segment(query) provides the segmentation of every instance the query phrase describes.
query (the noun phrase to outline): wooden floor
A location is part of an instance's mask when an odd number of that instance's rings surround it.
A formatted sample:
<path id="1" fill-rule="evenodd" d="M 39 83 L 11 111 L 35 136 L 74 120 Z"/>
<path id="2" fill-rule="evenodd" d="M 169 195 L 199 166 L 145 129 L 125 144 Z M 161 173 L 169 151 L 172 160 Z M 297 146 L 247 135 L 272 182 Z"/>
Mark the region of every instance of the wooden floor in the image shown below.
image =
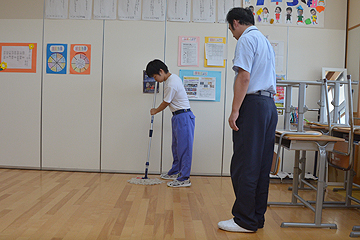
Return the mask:
<path id="1" fill-rule="evenodd" d="M 275 240 L 292 239 L 350 239 L 349 235 L 353 225 L 360 225 L 360 210 L 354 209 L 331 209 L 327 208 L 323 210 L 323 222 L 337 223 L 338 229 L 286 228 L 279 227 L 282 222 L 313 222 L 315 213 L 304 207 L 269 207 L 267 211 L 265 227 L 254 233 L 230 233 L 217 229 L 217 221 L 226 220 L 232 217 L 231 210 L 234 198 L 230 177 L 191 177 L 192 186 L 188 188 L 168 188 L 165 183 L 158 185 L 149 186 L 129 184 L 127 181 L 136 175 L 122 174 L 44 171 L 0 169 L 0 239 L 37 239 L 55 240 L 66 239 L 73 240 L 88 239 L 185 239 L 190 240 L 201 239 L 271 239 Z M 280 183 L 271 183 L 269 201 L 289 201 L 291 192 L 287 190 L 290 184 Z M 326 200 L 340 200 L 344 198 L 339 194 L 327 189 Z M 315 191 L 301 191 L 301 195 L 308 199 L 315 199 Z"/>

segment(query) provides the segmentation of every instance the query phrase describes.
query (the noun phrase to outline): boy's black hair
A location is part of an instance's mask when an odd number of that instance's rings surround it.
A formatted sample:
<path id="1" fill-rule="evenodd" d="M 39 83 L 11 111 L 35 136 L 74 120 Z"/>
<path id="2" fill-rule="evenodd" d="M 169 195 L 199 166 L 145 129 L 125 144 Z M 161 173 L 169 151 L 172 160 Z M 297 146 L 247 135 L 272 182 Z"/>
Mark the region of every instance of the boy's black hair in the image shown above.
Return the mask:
<path id="1" fill-rule="evenodd" d="M 165 63 L 158 59 L 156 59 L 154 60 L 149 62 L 146 67 L 146 72 L 149 77 L 153 77 L 154 74 L 159 74 L 161 69 L 166 73 L 169 73 L 168 68 Z"/>
<path id="2" fill-rule="evenodd" d="M 236 8 L 232 8 L 227 14 L 226 18 L 227 22 L 231 25 L 232 29 L 234 29 L 233 22 L 234 20 L 238 20 L 241 25 L 246 25 L 248 26 L 255 25 L 254 17 L 252 11 L 248 8 L 234 7 Z"/>
<path id="3" fill-rule="evenodd" d="M 292 8 L 291 7 L 287 7 L 286 10 L 290 10 L 292 13 Z"/>

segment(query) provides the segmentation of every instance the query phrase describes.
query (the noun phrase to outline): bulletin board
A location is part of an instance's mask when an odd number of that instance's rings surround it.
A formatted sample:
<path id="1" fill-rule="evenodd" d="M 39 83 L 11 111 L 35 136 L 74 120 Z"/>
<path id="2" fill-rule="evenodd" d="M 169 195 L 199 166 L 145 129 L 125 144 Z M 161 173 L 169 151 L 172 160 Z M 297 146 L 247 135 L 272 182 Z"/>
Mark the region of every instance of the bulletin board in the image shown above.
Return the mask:
<path id="1" fill-rule="evenodd" d="M 212 101 L 216 102 L 220 102 L 221 88 L 221 71 L 212 71 L 190 70 L 180 70 L 179 75 L 183 82 L 185 90 L 188 96 L 189 100 Z"/>
<path id="2" fill-rule="evenodd" d="M 1 58 L 0 72 L 16 72 L 31 73 L 35 73 L 36 71 L 37 43 L 0 43 L 0 60 Z"/>

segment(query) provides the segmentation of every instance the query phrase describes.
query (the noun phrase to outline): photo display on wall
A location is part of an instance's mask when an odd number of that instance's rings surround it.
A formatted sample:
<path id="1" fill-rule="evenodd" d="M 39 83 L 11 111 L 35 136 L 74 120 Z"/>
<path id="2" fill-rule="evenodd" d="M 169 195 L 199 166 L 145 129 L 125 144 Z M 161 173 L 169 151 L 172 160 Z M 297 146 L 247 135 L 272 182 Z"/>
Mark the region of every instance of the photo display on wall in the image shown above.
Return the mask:
<path id="1" fill-rule="evenodd" d="M 324 17 L 326 5 L 325 0 L 243 0 L 243 6 L 251 9 L 253 13 L 256 26 L 257 25 L 276 25 L 289 26 L 312 27 L 324 27 Z"/>

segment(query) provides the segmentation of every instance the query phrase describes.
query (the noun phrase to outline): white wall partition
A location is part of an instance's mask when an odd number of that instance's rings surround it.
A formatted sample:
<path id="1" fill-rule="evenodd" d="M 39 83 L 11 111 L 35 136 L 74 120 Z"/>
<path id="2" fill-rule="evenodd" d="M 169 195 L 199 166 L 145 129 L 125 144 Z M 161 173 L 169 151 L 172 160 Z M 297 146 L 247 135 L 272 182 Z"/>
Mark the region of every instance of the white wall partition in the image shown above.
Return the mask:
<path id="1" fill-rule="evenodd" d="M 47 44 L 62 43 L 68 45 L 68 51 L 69 53 L 71 44 L 91 44 L 91 70 L 90 75 L 81 75 L 69 74 L 70 68 L 68 60 L 67 69 L 67 74 L 47 74 L 45 66 L 47 61 L 46 56 L 46 50 L 44 52 L 43 104 L 43 169 L 60 169 L 75 170 L 100 171 L 100 130 L 102 63 L 103 21 L 89 20 L 90 21 L 76 20 L 68 20 L 64 21 L 46 19 L 44 29 L 44 50 Z"/>
<path id="2" fill-rule="evenodd" d="M 40 168 L 40 130 L 41 108 L 41 71 L 42 61 L 41 57 L 42 49 L 42 20 L 36 19 L 21 20 L 17 19 L 1 19 L 0 30 L 1 34 L 0 41 L 6 43 L 18 42 L 31 43 L 37 43 L 37 50 L 36 73 L 1 73 L 0 78 L 0 165 L 8 167 Z"/>
<path id="3" fill-rule="evenodd" d="M 359 46 L 360 38 L 360 16 L 356 13 L 360 7 L 360 1 L 355 0 L 351 0 L 349 6 L 349 22 L 348 29 L 349 27 L 348 35 L 348 39 L 347 64 L 346 68 L 351 75 L 353 81 L 359 81 L 360 75 L 360 44 Z M 355 98 L 354 96 L 354 111 L 357 112 L 359 107 L 358 104 L 359 92 L 358 94 L 359 86 L 353 86 Z"/>
<path id="4" fill-rule="evenodd" d="M 102 158 L 101 163 L 102 171 L 133 172 L 144 172 L 147 157 L 150 122 L 150 109 L 153 104 L 153 94 L 143 94 L 143 71 L 149 61 L 155 58 L 163 59 L 164 53 L 164 22 L 115 21 L 106 21 L 105 28 L 104 70 L 103 91 L 103 111 Z M 162 121 L 161 114 L 156 114 L 154 122 L 154 133 L 152 139 L 150 166 L 150 172 L 159 172 L 161 148 L 161 133 Z M 162 98 L 162 87 L 157 97 L 157 105 L 161 102 Z"/>
<path id="5" fill-rule="evenodd" d="M 193 154 L 192 173 L 194 174 L 221 175 L 223 135 L 224 105 L 226 80 L 225 68 L 204 67 L 205 37 L 227 37 L 228 32 L 226 24 L 212 23 L 185 23 L 167 22 L 167 36 L 166 61 L 169 66 L 172 73 L 179 74 L 179 69 L 190 70 L 221 71 L 221 93 L 220 102 L 208 101 L 190 101 L 191 108 L 196 118 L 195 123 L 195 133 Z M 200 37 L 200 56 L 199 67 L 178 67 L 177 61 L 178 49 L 178 36 L 196 36 Z M 163 167 L 164 171 L 168 171 L 171 167 L 172 162 L 171 143 L 171 119 L 172 115 L 168 109 L 165 113 L 164 128 L 164 156 Z"/>
<path id="6" fill-rule="evenodd" d="M 0 166 L 11 167 L 113 172 L 143 173 L 147 157 L 150 122 L 149 110 L 152 106 L 153 95 L 142 92 L 143 79 L 142 72 L 149 61 L 156 58 L 165 59 L 171 73 L 179 74 L 179 70 L 221 71 L 221 96 L 219 102 L 201 101 L 191 101 L 190 103 L 196 117 L 195 135 L 192 174 L 207 175 L 228 175 L 232 151 L 231 131 L 227 121 L 231 108 L 233 79 L 232 60 L 236 42 L 225 23 L 211 23 L 101 20 L 44 19 L 44 0 L 29 1 L 23 0 L 10 1 L 0 0 L 1 35 L 0 42 L 37 42 L 37 73 L 0 73 L 0 131 Z M 346 11 L 346 0 L 327 0 L 326 5 L 325 28 L 273 26 L 259 26 L 260 31 L 266 35 L 270 41 L 284 41 L 284 50 L 283 71 L 278 74 L 287 74 L 288 80 L 304 80 L 309 81 L 321 78 L 321 67 L 343 68 L 345 61 Z M 91 75 L 71 75 L 67 65 L 67 74 L 46 74 L 46 47 L 48 43 L 72 44 L 91 44 Z M 150 173 L 156 173 L 169 170 L 172 161 L 171 150 L 171 114 L 168 109 L 155 116 L 150 163 Z M 204 49 L 205 37 L 227 37 L 227 68 L 212 68 L 204 67 Z M 179 36 L 200 36 L 200 67 L 181 67 L 177 65 Z M 308 88 L 307 102 L 308 108 L 316 108 L 319 97 L 319 90 Z M 286 171 L 292 172 L 292 160 L 284 165 Z M 157 105 L 162 102 L 162 84 L 157 98 Z M 351 64 L 356 64 L 358 57 L 350 54 Z M 316 120 L 316 114 L 309 112 L 308 120 Z M 293 95 L 293 105 L 297 104 L 297 95 L 296 90 Z M 283 120 L 280 115 L 278 127 L 282 126 Z M 355 30 L 349 34 L 351 38 L 357 34 Z M 352 41 L 348 48 L 357 48 Z M 356 24 L 356 18 L 351 18 L 351 22 Z M 348 70 L 348 74 L 355 74 Z"/>

